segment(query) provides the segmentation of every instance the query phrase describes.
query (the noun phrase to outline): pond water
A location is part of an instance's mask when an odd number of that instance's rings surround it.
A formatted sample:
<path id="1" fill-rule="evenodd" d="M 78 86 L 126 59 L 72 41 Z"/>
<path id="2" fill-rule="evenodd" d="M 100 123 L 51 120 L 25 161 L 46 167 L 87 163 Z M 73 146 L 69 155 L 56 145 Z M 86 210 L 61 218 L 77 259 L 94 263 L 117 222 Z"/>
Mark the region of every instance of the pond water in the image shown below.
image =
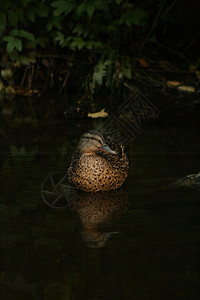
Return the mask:
<path id="1" fill-rule="evenodd" d="M 127 145 L 126 149 L 130 162 L 129 175 L 122 190 L 100 195 L 87 195 L 79 193 L 61 198 L 54 206 L 69 206 L 60 208 L 52 208 L 43 201 L 41 194 L 41 185 L 50 173 L 54 180 L 60 180 L 64 175 L 77 142 L 83 132 L 96 127 L 96 120 L 72 120 L 44 123 L 33 123 L 9 129 L 7 135 L 12 145 L 9 152 L 2 153 L 0 161 L 1 171 L 1 202 L 0 206 L 1 222 L 1 273 L 1 300 L 56 299 L 134 299 L 138 300 L 173 299 L 200 299 L 200 276 L 199 259 L 200 231 L 199 192 L 181 187 L 172 189 L 168 184 L 179 178 L 199 171 L 200 151 L 199 135 L 196 110 L 192 108 L 179 114 L 179 109 L 173 109 L 173 113 L 165 111 L 160 104 L 160 117 L 142 122 L 141 129 Z"/>

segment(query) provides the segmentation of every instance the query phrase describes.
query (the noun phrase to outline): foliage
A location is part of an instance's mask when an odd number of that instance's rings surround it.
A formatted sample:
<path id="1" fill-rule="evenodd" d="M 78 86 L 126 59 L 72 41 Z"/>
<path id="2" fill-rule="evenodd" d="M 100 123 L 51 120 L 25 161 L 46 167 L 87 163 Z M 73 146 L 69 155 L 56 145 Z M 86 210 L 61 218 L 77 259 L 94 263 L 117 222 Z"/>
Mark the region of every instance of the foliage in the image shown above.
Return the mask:
<path id="1" fill-rule="evenodd" d="M 166 19 L 171 8 L 166 1 L 158 1 L 158 14 L 155 18 L 153 23 L 152 30 L 148 31 L 152 21 L 149 11 L 148 1 L 144 1 L 141 6 L 132 3 L 132 1 L 118 0 L 60 0 L 56 1 L 52 0 L 20 0 L 16 1 L 8 0 L 0 2 L 0 53 L 2 58 L 0 62 L 1 67 L 4 71 L 13 69 L 12 73 L 15 77 L 13 83 L 19 84 L 18 78 L 20 73 L 19 68 L 24 70 L 24 74 L 22 84 L 26 82 L 26 77 L 29 76 L 27 80 L 29 89 L 33 80 L 34 66 L 41 70 L 41 64 L 47 67 L 46 74 L 44 71 L 44 78 L 50 72 L 55 73 L 51 66 L 56 64 L 49 58 L 55 56 L 68 58 L 68 65 L 72 64 L 70 69 L 63 68 L 59 69 L 58 76 L 62 82 L 59 86 L 62 90 L 73 71 L 72 68 L 77 68 L 82 74 L 83 80 L 82 82 L 84 87 L 89 78 L 89 89 L 93 92 L 95 87 L 104 83 L 108 86 L 110 82 L 117 84 L 124 78 L 131 78 L 131 70 L 135 61 L 130 57 L 136 56 L 147 41 L 151 41 L 154 36 L 154 43 L 157 38 L 154 33 L 154 29 L 159 22 L 165 18 L 165 32 L 167 22 L 173 22 L 170 18 Z M 50 77 L 48 83 L 44 83 L 45 87 L 50 86 Z M 164 10 L 164 18 L 159 17 Z M 1 81 L 5 83 L 5 78 L 3 75 Z M 153 0 L 149 1 L 154 4 Z M 80 59 L 82 67 L 80 67 Z"/>
<path id="2" fill-rule="evenodd" d="M 35 49 L 37 46 L 44 47 L 52 43 L 58 44 L 62 47 L 67 47 L 72 50 L 85 48 L 90 49 L 99 47 L 101 48 L 107 45 L 100 36 L 102 33 L 113 42 L 119 29 L 121 24 L 126 24 L 129 28 L 131 25 L 140 26 L 144 26 L 147 15 L 144 10 L 130 8 L 127 4 L 120 5 L 120 1 L 108 0 L 110 1 L 93 0 L 81 1 L 69 0 L 55 1 L 49 0 L 45 1 L 39 0 L 21 0 L 19 5 L 8 0 L 7 2 L 1 2 L 0 33 L 3 37 L 2 41 L 7 42 L 7 52 L 10 53 L 15 49 L 25 52 L 30 48 Z M 114 17 L 109 13 L 114 10 Z"/>

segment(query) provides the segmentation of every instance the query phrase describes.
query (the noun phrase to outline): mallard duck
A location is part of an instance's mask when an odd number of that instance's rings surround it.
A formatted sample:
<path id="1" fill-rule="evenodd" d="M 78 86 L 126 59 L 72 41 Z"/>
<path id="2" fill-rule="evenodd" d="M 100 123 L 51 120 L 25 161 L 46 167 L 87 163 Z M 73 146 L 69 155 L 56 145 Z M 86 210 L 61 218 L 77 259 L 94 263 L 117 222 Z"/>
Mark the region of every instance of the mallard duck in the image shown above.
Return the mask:
<path id="1" fill-rule="evenodd" d="M 70 165 L 68 169 L 68 179 L 70 183 L 78 189 L 83 191 L 90 192 L 106 191 L 118 188 L 122 185 L 126 178 L 128 174 L 128 170 L 129 164 L 127 156 L 124 152 L 124 147 L 120 144 L 116 143 L 112 138 L 108 137 L 104 138 L 101 133 L 94 130 L 91 130 L 82 135 L 78 144 L 75 152 L 72 158 Z"/>

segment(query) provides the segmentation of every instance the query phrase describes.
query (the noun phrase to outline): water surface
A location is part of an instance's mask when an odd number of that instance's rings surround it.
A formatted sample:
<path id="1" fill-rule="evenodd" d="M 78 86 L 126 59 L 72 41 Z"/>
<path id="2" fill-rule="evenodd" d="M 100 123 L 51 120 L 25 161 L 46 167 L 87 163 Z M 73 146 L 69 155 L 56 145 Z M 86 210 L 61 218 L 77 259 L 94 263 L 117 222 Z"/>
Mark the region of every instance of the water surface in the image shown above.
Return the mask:
<path id="1" fill-rule="evenodd" d="M 23 300 L 34 299 L 134 299 L 138 300 L 173 299 L 199 299 L 200 292 L 199 243 L 200 222 L 199 203 L 199 191 L 182 188 L 170 189 L 167 184 L 174 180 L 199 171 L 199 149 L 198 128 L 195 115 L 187 115 L 187 125 L 185 116 L 163 115 L 161 110 L 161 117 L 144 123 L 141 130 L 127 146 L 127 152 L 130 162 L 130 172 L 122 192 L 99 196 L 88 198 L 79 194 L 76 204 L 62 209 L 54 209 L 45 204 L 41 196 L 41 185 L 44 177 L 56 172 L 65 173 L 72 153 L 81 134 L 88 128 L 94 128 L 95 121 L 67 121 L 30 125 L 19 129 L 8 130 L 14 147 L 2 154 L 0 161 L 1 169 L 1 202 L 0 206 L 1 220 L 1 299 Z"/>

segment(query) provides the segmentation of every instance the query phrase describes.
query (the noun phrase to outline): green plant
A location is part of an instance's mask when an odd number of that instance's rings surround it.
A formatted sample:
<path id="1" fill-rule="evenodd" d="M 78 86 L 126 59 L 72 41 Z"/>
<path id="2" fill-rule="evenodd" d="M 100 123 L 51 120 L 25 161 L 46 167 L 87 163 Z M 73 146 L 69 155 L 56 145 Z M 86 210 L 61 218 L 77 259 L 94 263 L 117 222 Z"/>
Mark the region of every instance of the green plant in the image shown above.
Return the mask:
<path id="1" fill-rule="evenodd" d="M 12 57 L 13 51 L 21 53 L 26 57 L 31 50 L 40 50 L 48 45 L 50 46 L 52 42 L 56 45 L 67 48 L 73 51 L 84 49 L 90 50 L 99 48 L 105 52 L 108 47 L 108 40 L 114 45 L 116 36 L 122 23 L 129 27 L 133 25 L 140 26 L 144 26 L 146 17 L 146 12 L 140 9 L 131 8 L 122 1 L 116 0 L 103 1 L 101 0 L 87 0 L 83 1 L 67 0 L 54 1 L 50 0 L 23 0 L 16 2 L 9 0 L 0 3 L 1 12 L 0 15 L 0 33 L 2 37 L 1 44 L 5 44 L 7 53 Z M 114 15 L 109 14 L 111 9 L 114 11 Z M 19 58 L 15 56 L 16 61 Z M 102 34 L 104 35 L 102 40 Z"/>
<path id="2" fill-rule="evenodd" d="M 168 6 L 167 1 L 159 1 L 155 4 L 155 0 L 138 2 L 138 6 L 131 1 L 119 0 L 48 0 L 20 0 L 16 1 L 8 0 L 0 2 L 0 51 L 1 57 L 0 64 L 5 74 L 9 68 L 12 72 L 15 85 L 26 84 L 30 90 L 33 80 L 37 88 L 38 81 L 41 85 L 41 77 L 44 82 L 43 86 L 46 88 L 56 82 L 62 91 L 69 78 L 77 78 L 76 71 L 82 79 L 82 87 L 89 78 L 89 89 L 93 92 L 96 87 L 104 85 L 117 87 L 124 78 L 130 79 L 132 75 L 133 58 L 138 56 L 140 51 L 147 42 L 154 43 L 158 41 L 157 24 L 163 24 L 163 34 L 167 34 L 168 24 L 172 22 L 171 11 L 175 7 L 177 0 Z M 154 9 L 151 13 L 150 6 L 154 3 Z M 0 81 L 5 84 L 5 75 Z M 63 58 L 66 63 L 62 63 Z"/>

